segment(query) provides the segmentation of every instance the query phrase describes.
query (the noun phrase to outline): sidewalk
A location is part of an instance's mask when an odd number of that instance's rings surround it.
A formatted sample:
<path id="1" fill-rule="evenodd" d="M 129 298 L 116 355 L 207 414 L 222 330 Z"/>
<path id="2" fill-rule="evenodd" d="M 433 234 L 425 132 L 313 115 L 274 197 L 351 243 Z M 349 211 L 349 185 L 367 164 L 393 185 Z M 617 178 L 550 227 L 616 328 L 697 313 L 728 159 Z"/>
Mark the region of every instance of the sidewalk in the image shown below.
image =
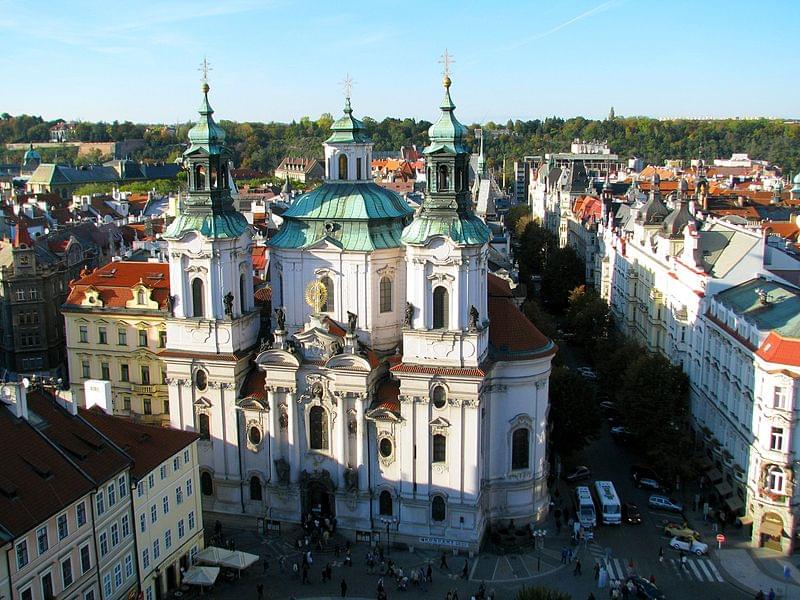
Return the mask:
<path id="1" fill-rule="evenodd" d="M 765 571 L 760 564 L 763 560 L 753 559 L 752 550 L 743 548 L 729 548 L 716 551 L 722 568 L 729 577 L 754 594 L 760 590 L 767 594 L 770 588 L 774 589 L 779 597 L 785 597 L 789 595 L 796 597 L 800 594 L 800 586 L 794 583 L 787 583 L 782 577 L 776 577 Z"/>

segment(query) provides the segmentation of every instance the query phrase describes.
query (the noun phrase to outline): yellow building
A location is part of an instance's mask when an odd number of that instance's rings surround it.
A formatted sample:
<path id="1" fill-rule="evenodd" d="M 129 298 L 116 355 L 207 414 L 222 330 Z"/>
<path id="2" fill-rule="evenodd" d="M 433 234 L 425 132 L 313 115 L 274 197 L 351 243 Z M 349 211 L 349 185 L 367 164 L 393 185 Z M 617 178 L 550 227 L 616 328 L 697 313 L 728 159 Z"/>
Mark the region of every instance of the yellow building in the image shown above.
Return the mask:
<path id="1" fill-rule="evenodd" d="M 114 415 L 132 415 L 143 421 L 161 424 L 170 421 L 167 389 L 164 384 L 165 366 L 158 354 L 166 347 L 166 331 L 165 320 L 169 313 L 169 265 L 162 263 L 128 262 L 119 261 L 110 263 L 92 272 L 84 272 L 80 278 L 71 284 L 68 298 L 61 310 L 65 319 L 69 375 L 74 396 L 80 405 L 85 405 L 84 384 L 88 379 L 111 381 Z"/>

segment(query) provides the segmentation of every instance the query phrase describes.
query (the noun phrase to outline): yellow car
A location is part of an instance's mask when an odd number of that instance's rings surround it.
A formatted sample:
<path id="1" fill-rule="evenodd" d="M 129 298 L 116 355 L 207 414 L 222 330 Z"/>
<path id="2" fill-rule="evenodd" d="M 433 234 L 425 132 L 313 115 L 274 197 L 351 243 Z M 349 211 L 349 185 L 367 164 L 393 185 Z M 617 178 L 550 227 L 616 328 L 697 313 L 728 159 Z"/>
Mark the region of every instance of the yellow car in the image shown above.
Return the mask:
<path id="1" fill-rule="evenodd" d="M 691 537 L 697 540 L 701 540 L 701 534 L 695 530 L 691 529 L 688 525 L 688 523 L 681 524 L 677 523 L 669 522 L 664 525 L 664 535 L 671 537 Z"/>

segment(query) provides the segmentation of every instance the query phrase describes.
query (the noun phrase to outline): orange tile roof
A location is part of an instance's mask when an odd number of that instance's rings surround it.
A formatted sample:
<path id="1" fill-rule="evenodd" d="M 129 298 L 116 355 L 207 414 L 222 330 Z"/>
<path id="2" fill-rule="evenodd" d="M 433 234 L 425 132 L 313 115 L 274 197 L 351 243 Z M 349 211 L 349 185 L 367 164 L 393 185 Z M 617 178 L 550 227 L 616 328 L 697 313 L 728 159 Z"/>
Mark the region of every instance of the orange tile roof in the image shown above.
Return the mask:
<path id="1" fill-rule="evenodd" d="M 412 373 L 464 377 L 485 377 L 485 371 L 480 368 L 433 367 L 428 367 L 416 364 L 401 362 L 395 366 L 390 368 L 390 371 L 396 373 Z"/>
<path id="2" fill-rule="evenodd" d="M 153 290 L 152 299 L 156 301 L 161 309 L 166 309 L 170 291 L 169 274 L 169 265 L 165 263 L 153 263 L 120 261 L 109 263 L 85 275 L 73 282 L 65 305 L 80 306 L 85 296 L 86 292 L 90 287 L 97 290 L 106 308 L 125 308 L 127 302 L 133 299 L 133 286 L 141 282 L 145 286 Z"/>
<path id="3" fill-rule="evenodd" d="M 380 383 L 377 389 L 376 394 L 377 405 L 374 408 L 389 410 L 395 413 L 399 414 L 400 410 L 399 393 L 400 395 L 400 385 L 398 381 L 391 379 L 387 379 Z"/>
<path id="4" fill-rule="evenodd" d="M 792 338 L 785 338 L 773 330 L 766 338 L 757 352 L 757 355 L 764 360 L 773 363 L 800 367 L 800 339 Z"/>
<path id="5" fill-rule="evenodd" d="M 268 260 L 268 254 L 266 246 L 253 246 L 252 251 L 253 268 L 260 271 L 266 269 L 267 264 Z"/>
<path id="6" fill-rule="evenodd" d="M 769 232 L 791 241 L 795 241 L 800 233 L 800 228 L 793 222 L 767 222 L 762 225 L 762 231 Z"/>
<path id="7" fill-rule="evenodd" d="M 252 398 L 265 401 L 266 397 L 265 384 L 266 386 L 265 372 L 259 369 L 255 369 L 249 373 L 244 383 L 240 396 L 243 398 Z"/>

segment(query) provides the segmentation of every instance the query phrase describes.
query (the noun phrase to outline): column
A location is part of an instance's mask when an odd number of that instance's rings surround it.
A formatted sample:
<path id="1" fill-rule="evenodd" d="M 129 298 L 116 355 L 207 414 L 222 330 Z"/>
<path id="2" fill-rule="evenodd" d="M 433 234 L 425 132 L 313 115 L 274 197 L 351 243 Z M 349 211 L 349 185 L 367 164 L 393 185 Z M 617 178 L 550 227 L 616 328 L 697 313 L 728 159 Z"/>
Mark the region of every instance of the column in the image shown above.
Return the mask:
<path id="1" fill-rule="evenodd" d="M 290 449 L 291 481 L 297 482 L 300 470 L 300 430 L 303 425 L 301 421 L 304 419 L 304 412 L 301 407 L 296 404 L 296 392 L 292 390 L 287 392 L 286 397 L 287 403 L 289 424 L 288 429 L 288 441 Z"/>
<path id="2" fill-rule="evenodd" d="M 463 443 L 463 479 L 463 497 L 467 500 L 471 498 L 477 498 L 478 491 L 480 442 L 478 414 L 479 409 L 477 403 L 473 401 L 464 401 L 462 413 L 462 440 L 477 440 L 474 444 Z"/>
<path id="3" fill-rule="evenodd" d="M 413 489 L 415 462 L 414 457 L 414 407 L 413 398 L 409 396 L 405 396 L 401 394 L 400 399 L 401 416 L 405 421 L 403 426 L 399 427 L 398 446 L 396 450 L 399 454 L 401 472 L 400 477 L 401 494 L 406 497 L 413 497 Z"/>
<path id="4" fill-rule="evenodd" d="M 331 475 L 335 477 L 334 481 L 338 489 L 344 489 L 344 470 L 346 466 L 345 443 L 346 428 L 344 424 L 346 417 L 344 396 L 339 398 L 339 404 L 337 414 L 333 426 L 333 449 L 336 466 L 336 473 Z"/>
<path id="5" fill-rule="evenodd" d="M 269 446 L 269 464 L 266 466 L 269 473 L 269 481 L 272 483 L 277 483 L 277 475 L 274 461 L 278 458 L 275 454 L 277 445 L 277 437 L 279 434 L 279 424 L 278 420 L 280 411 L 275 396 L 274 388 L 269 387 L 267 391 L 267 399 L 269 411 L 269 415 L 267 420 L 268 424 Z"/>
<path id="6" fill-rule="evenodd" d="M 360 397 L 356 397 L 354 401 L 355 402 L 357 430 L 356 447 L 356 460 L 354 466 L 358 469 L 359 475 L 359 482 L 358 489 L 361 491 L 366 490 L 367 479 L 365 471 L 366 467 L 365 462 L 365 442 L 367 435 L 366 427 L 368 426 L 364 418 L 364 408 L 363 410 L 364 400 Z"/>

